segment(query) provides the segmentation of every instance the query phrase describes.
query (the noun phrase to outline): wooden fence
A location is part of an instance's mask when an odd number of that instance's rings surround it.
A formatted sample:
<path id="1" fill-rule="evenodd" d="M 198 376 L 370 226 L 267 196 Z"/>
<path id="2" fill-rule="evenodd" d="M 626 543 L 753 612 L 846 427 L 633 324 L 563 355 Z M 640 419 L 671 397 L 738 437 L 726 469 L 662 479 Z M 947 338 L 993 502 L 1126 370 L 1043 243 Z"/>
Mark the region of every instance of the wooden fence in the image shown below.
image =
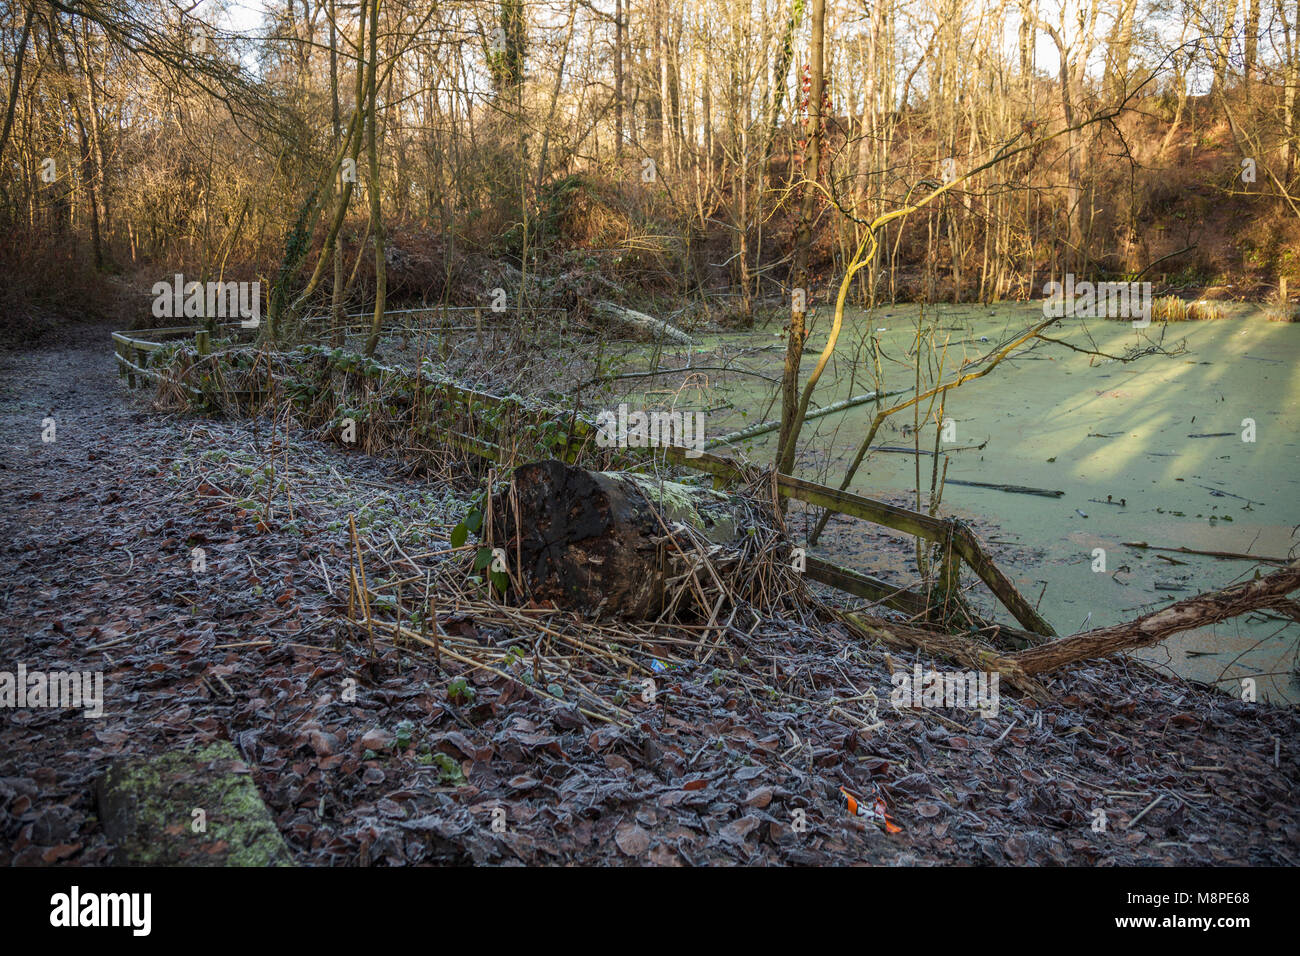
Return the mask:
<path id="1" fill-rule="evenodd" d="M 961 563 L 966 564 L 1024 629 L 1004 628 L 1010 638 L 1022 644 L 1040 644 L 1056 633 L 993 561 L 974 531 L 958 520 L 934 516 L 784 474 L 775 475 L 776 494 L 938 544 L 942 557 L 939 575 L 939 593 L 956 593 Z M 927 615 L 932 603 L 929 595 L 898 587 L 873 576 L 808 556 L 805 571 L 809 578 L 836 589 L 915 615 Z M 198 353 L 208 352 L 207 331 L 197 327 L 177 327 L 138 333 L 112 333 L 119 369 L 133 389 L 138 378 L 162 380 L 159 370 L 148 368 L 150 354 L 181 337 L 193 336 Z M 710 474 L 718 488 L 742 481 L 747 469 L 734 460 L 714 454 L 670 446 L 657 449 L 673 465 Z M 571 411 L 546 406 L 545 410 L 568 425 L 572 435 L 562 453 L 569 460 L 575 459 L 579 449 L 593 440 L 599 427 L 592 421 Z M 472 415 L 475 407 L 497 407 L 517 401 L 466 388 L 443 378 L 435 383 L 451 401 Z M 457 445 L 478 456 L 500 462 L 503 449 L 472 435 L 449 435 Z M 379 366 L 385 374 L 420 376 L 420 371 Z"/>

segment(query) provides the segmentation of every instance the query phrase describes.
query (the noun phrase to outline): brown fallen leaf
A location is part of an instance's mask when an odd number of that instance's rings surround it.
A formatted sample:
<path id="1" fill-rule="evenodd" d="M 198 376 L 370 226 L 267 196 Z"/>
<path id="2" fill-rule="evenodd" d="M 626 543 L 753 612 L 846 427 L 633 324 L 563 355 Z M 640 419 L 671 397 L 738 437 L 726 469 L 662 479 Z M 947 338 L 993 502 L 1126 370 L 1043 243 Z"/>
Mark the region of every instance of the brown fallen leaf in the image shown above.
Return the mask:
<path id="1" fill-rule="evenodd" d="M 459 731 L 449 731 L 445 739 L 456 747 L 464 756 L 476 759 L 485 758 L 491 755 L 491 747 L 479 748 L 463 733 Z"/>
<path id="2" fill-rule="evenodd" d="M 358 744 L 362 751 L 369 750 L 380 752 L 387 749 L 393 738 L 385 731 L 380 728 L 372 728 L 361 737 Z"/>
<path id="3" fill-rule="evenodd" d="M 654 866 L 675 866 L 679 867 L 683 865 L 681 858 L 675 850 L 661 843 L 655 846 L 649 853 L 648 861 Z"/>
<path id="4" fill-rule="evenodd" d="M 42 855 L 42 859 L 46 864 L 51 864 L 71 856 L 77 852 L 82 848 L 82 844 L 78 842 L 79 843 L 61 844 L 45 850 Z"/>
<path id="5" fill-rule="evenodd" d="M 1024 838 L 1018 835 L 1012 835 L 1004 843 L 1004 851 L 1013 864 L 1019 865 L 1023 865 L 1026 860 L 1028 849 L 1028 845 Z"/>
<path id="6" fill-rule="evenodd" d="M 722 828 L 719 834 L 723 840 L 738 845 L 743 845 L 748 834 L 758 827 L 761 822 L 757 816 L 747 816 L 739 819 Z"/>
<path id="7" fill-rule="evenodd" d="M 634 824 L 627 824 L 617 829 L 615 841 L 619 849 L 629 857 L 637 857 L 643 854 L 648 850 L 650 842 L 649 834 L 639 826 Z"/>
<path id="8" fill-rule="evenodd" d="M 308 743 L 318 756 L 323 757 L 334 753 L 338 746 L 338 738 L 332 734 L 314 730 L 308 733 Z"/>
<path id="9" fill-rule="evenodd" d="M 594 751 L 598 752 L 613 743 L 620 735 L 620 729 L 611 725 L 605 725 L 591 733 L 588 738 L 588 745 Z"/>

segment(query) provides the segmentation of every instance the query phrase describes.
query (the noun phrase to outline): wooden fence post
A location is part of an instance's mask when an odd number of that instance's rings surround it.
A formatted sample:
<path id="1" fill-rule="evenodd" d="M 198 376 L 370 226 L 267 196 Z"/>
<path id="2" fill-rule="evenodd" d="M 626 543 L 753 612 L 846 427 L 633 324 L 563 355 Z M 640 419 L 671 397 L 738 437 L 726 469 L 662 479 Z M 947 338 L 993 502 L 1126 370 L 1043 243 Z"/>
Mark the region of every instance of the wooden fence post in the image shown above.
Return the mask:
<path id="1" fill-rule="evenodd" d="M 937 584 L 937 589 L 940 594 L 942 603 L 946 605 L 960 600 L 960 573 L 961 559 L 957 551 L 951 530 L 941 544 L 942 554 Z"/>

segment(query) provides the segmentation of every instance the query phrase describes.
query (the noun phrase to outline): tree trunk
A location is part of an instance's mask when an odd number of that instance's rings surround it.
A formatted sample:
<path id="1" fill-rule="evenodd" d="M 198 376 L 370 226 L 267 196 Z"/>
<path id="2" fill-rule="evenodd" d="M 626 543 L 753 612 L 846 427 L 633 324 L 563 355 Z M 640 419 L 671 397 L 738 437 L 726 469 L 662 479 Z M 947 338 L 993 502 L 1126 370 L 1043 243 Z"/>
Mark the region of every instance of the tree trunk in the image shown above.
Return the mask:
<path id="1" fill-rule="evenodd" d="M 808 148 L 803 175 L 804 183 L 801 209 L 795 236 L 795 261 L 791 278 L 792 301 L 786 356 L 782 381 L 781 426 L 778 439 L 776 469 L 788 474 L 793 466 L 797 433 L 796 417 L 798 405 L 800 367 L 806 336 L 806 312 L 809 295 L 807 270 L 811 246 L 812 222 L 816 207 L 817 190 L 815 186 L 819 173 L 824 82 L 823 64 L 825 0 L 812 0 L 810 87 L 808 109 Z"/>
<path id="2" fill-rule="evenodd" d="M 707 489 L 630 473 L 592 472 L 552 459 L 515 470 L 511 492 L 499 498 L 492 522 L 492 544 L 505 550 L 507 566 L 535 601 L 550 601 L 565 609 L 602 611 L 634 619 L 654 618 L 662 612 L 670 580 L 682 573 L 680 552 L 694 552 L 690 543 L 675 544 L 674 524 L 687 524 L 712 542 L 723 543 L 745 533 L 743 517 L 754 505 Z"/>
<path id="3" fill-rule="evenodd" d="M 615 11 L 615 32 L 614 55 L 615 90 L 614 98 L 615 118 L 615 152 L 616 160 L 621 166 L 624 144 L 624 85 L 623 52 L 624 37 L 623 24 L 624 17 L 622 0 L 616 0 Z"/>
<path id="4" fill-rule="evenodd" d="M 1 159 L 12 127 L 21 84 L 22 71 L 35 10 L 34 4 L 29 7 L 16 51 L 10 93 L 3 126 L 0 130 L 0 157 Z"/>
<path id="5" fill-rule="evenodd" d="M 342 147 L 342 134 L 338 63 L 338 42 L 334 0 L 330 0 L 329 30 L 330 58 L 331 121 L 333 134 L 332 148 L 337 155 Z M 341 347 L 345 343 L 343 308 L 343 266 L 342 245 L 335 240 L 332 252 L 333 277 L 332 281 L 330 318 L 331 340 L 336 347 Z M 335 204 L 343 202 L 344 190 L 337 174 L 332 179 Z"/>
<path id="6" fill-rule="evenodd" d="M 1244 42 L 1243 77 L 1245 84 L 1249 87 L 1257 62 L 1260 19 L 1261 14 L 1260 5 L 1260 0 L 1248 0 L 1248 9 L 1245 23 Z"/>
<path id="7" fill-rule="evenodd" d="M 371 0 L 370 11 L 369 58 L 369 106 L 367 150 L 369 171 L 367 189 L 370 202 L 371 225 L 375 247 L 375 303 L 370 335 L 365 347 L 365 355 L 373 355 L 378 344 L 384 315 L 386 292 L 386 262 L 385 225 L 382 217 L 381 190 L 377 145 L 379 116 L 377 110 L 377 42 L 380 0 Z"/>

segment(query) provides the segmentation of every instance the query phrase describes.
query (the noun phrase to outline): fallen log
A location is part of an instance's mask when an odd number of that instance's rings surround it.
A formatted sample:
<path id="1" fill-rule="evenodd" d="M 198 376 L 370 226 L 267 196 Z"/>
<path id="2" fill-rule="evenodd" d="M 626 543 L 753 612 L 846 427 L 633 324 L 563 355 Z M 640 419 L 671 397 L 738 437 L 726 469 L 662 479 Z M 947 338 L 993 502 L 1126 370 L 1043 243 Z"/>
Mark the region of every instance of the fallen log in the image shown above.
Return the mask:
<path id="1" fill-rule="evenodd" d="M 949 634 L 908 626 L 862 614 L 838 612 L 831 613 L 861 637 L 904 649 L 916 650 L 977 669 L 998 672 L 1008 684 L 1042 702 L 1051 699 L 1038 677 L 1063 667 L 1155 644 L 1181 631 L 1210 624 L 1253 611 L 1272 609 L 1300 623 L 1300 605 L 1287 596 L 1300 588 L 1300 560 L 1285 569 L 1214 592 L 1198 595 L 1132 621 L 1043 643 L 1009 655 L 981 645 L 963 635 Z"/>
<path id="2" fill-rule="evenodd" d="M 1155 644 L 1181 631 L 1212 624 L 1252 611 L 1276 609 L 1293 618 L 1300 616 L 1300 609 L 1287 595 L 1300 588 L 1300 560 L 1268 575 L 1223 589 L 1194 596 L 1129 622 L 1097 629 L 1057 640 L 1019 652 L 1011 658 L 1028 674 L 1038 674 L 1083 661 Z"/>
<path id="3" fill-rule="evenodd" d="M 689 335 L 669 323 L 644 313 L 605 302 L 597 302 L 595 308 L 596 312 L 613 318 L 623 323 L 648 333 L 656 340 L 665 338 L 690 347 L 694 343 Z"/>
<path id="4" fill-rule="evenodd" d="M 628 618 L 653 619 L 675 604 L 674 593 L 682 587 L 744 593 L 744 582 L 726 580 L 720 566 L 736 567 L 746 562 L 719 553 L 713 562 L 714 546 L 740 541 L 746 557 L 797 573 L 790 566 L 789 549 L 770 514 L 748 498 L 628 472 L 591 472 L 552 459 L 516 469 L 509 493 L 498 498 L 493 510 L 493 544 L 506 550 L 507 562 L 531 598 L 568 609 L 599 610 Z M 713 598 L 686 603 L 714 606 Z"/>
<path id="5" fill-rule="evenodd" d="M 1153 546 L 1145 542 L 1121 542 L 1126 547 L 1139 549 L 1191 555 L 1209 556 L 1222 559 L 1239 560 L 1270 564 L 1285 565 L 1290 562 L 1288 558 L 1253 555 L 1244 553 L 1193 549 L 1181 546 L 1176 548 Z"/>
<path id="6" fill-rule="evenodd" d="M 1060 490 L 1041 489 L 1032 487 L 998 483 L 991 483 L 945 478 L 944 485 L 954 485 L 984 488 L 1006 492 L 1054 498 L 1063 496 L 1064 492 Z"/>

